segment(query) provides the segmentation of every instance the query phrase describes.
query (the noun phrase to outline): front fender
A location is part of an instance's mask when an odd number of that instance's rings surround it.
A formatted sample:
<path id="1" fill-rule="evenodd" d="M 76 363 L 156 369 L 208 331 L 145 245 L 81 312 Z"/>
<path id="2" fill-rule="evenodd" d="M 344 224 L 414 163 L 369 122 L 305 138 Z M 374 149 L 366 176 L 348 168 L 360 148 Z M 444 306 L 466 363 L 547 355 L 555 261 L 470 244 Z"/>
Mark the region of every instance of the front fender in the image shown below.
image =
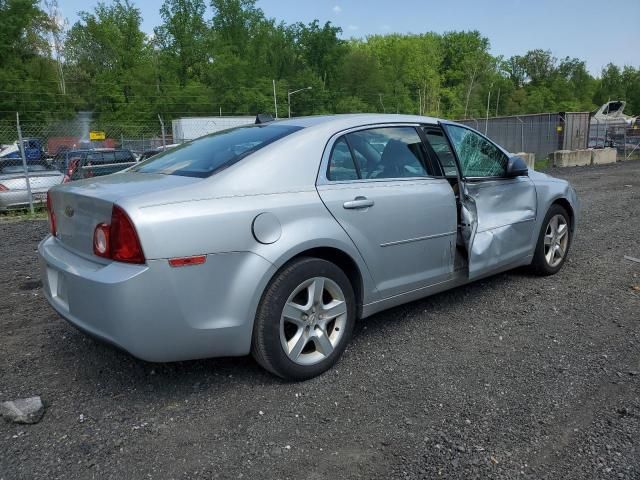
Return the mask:
<path id="1" fill-rule="evenodd" d="M 543 223 L 548 210 L 552 204 L 559 202 L 568 204 L 571 209 L 572 219 L 572 233 L 575 239 L 580 213 L 580 202 L 574 189 L 568 182 L 548 177 L 550 180 L 544 180 L 536 179 L 537 205 L 539 213 L 536 220 L 536 232 L 540 232 L 543 227 Z M 535 249 L 535 242 L 532 247 L 532 256 Z M 538 235 L 535 236 L 537 241 Z"/>

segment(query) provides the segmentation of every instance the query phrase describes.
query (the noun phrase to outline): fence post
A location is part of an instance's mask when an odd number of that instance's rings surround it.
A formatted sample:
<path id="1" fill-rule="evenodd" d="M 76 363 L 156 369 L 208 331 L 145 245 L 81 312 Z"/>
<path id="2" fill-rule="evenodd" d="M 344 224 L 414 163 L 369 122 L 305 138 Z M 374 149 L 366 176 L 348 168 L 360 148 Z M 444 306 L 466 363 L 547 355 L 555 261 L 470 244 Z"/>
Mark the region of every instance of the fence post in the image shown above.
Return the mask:
<path id="1" fill-rule="evenodd" d="M 518 117 L 520 116 L 516 116 L 516 119 L 520 122 L 521 126 L 521 152 L 525 152 L 524 145 L 524 122 Z"/>
<path id="2" fill-rule="evenodd" d="M 160 114 L 158 114 L 158 117 L 161 127 L 162 142 L 163 152 L 166 148 L 165 137 L 165 126 L 162 118 Z"/>
<path id="3" fill-rule="evenodd" d="M 19 114 L 20 113 L 16 112 L 16 124 L 18 136 L 19 146 L 25 177 L 26 182 L 29 201 L 30 211 L 33 216 L 34 212 L 33 200 L 30 183 L 30 179 L 28 174 L 28 170 L 24 148 L 24 144 L 20 124 L 19 118 Z"/>

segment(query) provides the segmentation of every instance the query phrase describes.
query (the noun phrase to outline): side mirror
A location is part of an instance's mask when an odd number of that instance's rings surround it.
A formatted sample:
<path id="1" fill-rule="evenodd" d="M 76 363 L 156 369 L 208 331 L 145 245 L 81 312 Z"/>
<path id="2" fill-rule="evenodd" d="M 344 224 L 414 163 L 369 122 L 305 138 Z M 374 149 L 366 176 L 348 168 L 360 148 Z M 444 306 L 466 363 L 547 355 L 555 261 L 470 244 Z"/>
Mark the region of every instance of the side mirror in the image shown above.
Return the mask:
<path id="1" fill-rule="evenodd" d="M 510 178 L 520 176 L 528 176 L 528 166 L 522 158 L 518 156 L 511 156 L 508 160 L 506 171 L 506 176 Z"/>

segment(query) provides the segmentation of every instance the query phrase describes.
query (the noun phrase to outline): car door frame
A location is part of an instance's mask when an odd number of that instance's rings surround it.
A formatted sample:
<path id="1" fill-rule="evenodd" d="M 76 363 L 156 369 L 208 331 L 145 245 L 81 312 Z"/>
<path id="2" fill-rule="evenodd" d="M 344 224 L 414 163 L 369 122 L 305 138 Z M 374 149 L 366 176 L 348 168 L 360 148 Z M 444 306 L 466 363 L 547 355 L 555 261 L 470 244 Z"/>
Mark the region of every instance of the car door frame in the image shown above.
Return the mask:
<path id="1" fill-rule="evenodd" d="M 468 257 L 468 278 L 473 280 L 515 267 L 526 263 L 529 256 L 529 250 L 537 221 L 537 194 L 535 184 L 528 176 L 511 177 L 504 175 L 499 176 L 473 177 L 465 176 L 458 154 L 448 130 L 447 126 L 459 127 L 471 131 L 492 145 L 509 158 L 511 154 L 486 136 L 471 127 L 454 122 L 440 120 L 438 123 L 449 145 L 457 167 L 460 190 L 460 200 L 462 204 L 463 215 L 468 217 L 462 221 L 469 222 L 468 242 L 466 242 Z M 492 227 L 487 231 L 496 231 L 487 245 L 480 246 L 476 243 L 479 221 L 476 203 L 470 190 L 476 190 L 476 195 L 480 188 L 502 187 L 511 184 L 516 185 L 526 183 L 529 188 L 529 193 L 533 195 L 531 206 L 534 212 L 522 213 L 527 218 L 517 218 L 512 222 Z M 496 251 L 502 251 L 504 246 L 510 243 L 505 241 L 510 233 L 509 226 L 524 225 L 530 229 L 529 236 L 523 243 L 521 255 L 506 256 L 506 260 L 491 261 L 492 255 L 496 255 Z M 501 235 L 502 231 L 507 232 Z"/>
<path id="2" fill-rule="evenodd" d="M 339 139 L 348 134 L 359 131 L 375 129 L 401 127 L 409 127 L 415 129 L 418 136 L 423 146 L 425 146 L 420 122 L 387 122 L 362 125 L 341 130 L 332 134 L 325 146 L 316 180 L 316 186 L 322 200 L 321 190 L 325 187 L 344 185 L 398 184 L 415 182 L 436 181 L 447 182 L 447 186 L 451 187 L 444 177 L 431 176 L 421 177 L 410 177 L 371 179 L 361 179 L 337 181 L 329 179 L 327 174 L 330 160 L 334 145 Z M 404 291 L 392 296 L 399 298 L 411 293 L 435 288 L 440 285 L 445 285 L 453 279 L 454 271 L 454 256 L 456 232 L 454 227 L 453 232 L 447 232 L 447 235 L 434 236 L 433 238 L 451 236 L 451 246 L 446 253 L 447 258 L 443 266 L 447 271 L 434 282 L 422 284 L 419 288 L 408 288 Z M 366 264 L 367 264 L 367 257 L 349 233 L 337 218 L 331 213 L 350 238 Z M 376 290 L 375 295 L 381 301 L 390 299 L 384 293 Z M 432 164 L 433 160 L 427 150 L 425 153 L 426 161 Z M 372 278 L 377 282 L 373 270 L 368 266 Z M 406 243 L 421 240 L 417 238 L 408 240 Z M 383 246 L 391 246 L 395 241 Z M 455 199 L 454 201 L 454 215 L 455 213 Z M 418 298 L 426 293 L 414 297 Z M 430 166 L 425 165 L 425 170 Z M 327 210 L 332 211 L 327 205 Z M 322 202 L 326 204 L 324 198 Z M 451 193 L 453 199 L 453 191 Z"/>

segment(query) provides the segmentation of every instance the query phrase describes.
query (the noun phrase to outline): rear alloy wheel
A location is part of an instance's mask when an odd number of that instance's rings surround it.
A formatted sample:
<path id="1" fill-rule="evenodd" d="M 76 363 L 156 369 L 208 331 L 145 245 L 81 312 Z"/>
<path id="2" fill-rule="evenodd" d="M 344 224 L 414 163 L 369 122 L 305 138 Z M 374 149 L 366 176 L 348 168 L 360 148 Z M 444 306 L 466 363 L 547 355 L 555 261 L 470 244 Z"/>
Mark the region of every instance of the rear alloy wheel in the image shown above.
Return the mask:
<path id="1" fill-rule="evenodd" d="M 329 357 L 344 335 L 347 318 L 347 309 L 344 293 L 336 283 L 327 277 L 315 277 L 301 283 L 290 295 L 283 310 L 280 322 L 280 342 L 289 359 L 293 362 L 302 365 L 314 365 Z"/>
<path id="2" fill-rule="evenodd" d="M 324 260 L 312 258 L 301 258 L 286 266 L 272 281 L 265 292 L 256 317 L 252 346 L 252 352 L 257 361 L 265 368 L 275 374 L 286 379 L 301 380 L 311 378 L 327 370 L 338 360 L 350 339 L 355 318 L 355 300 L 352 288 L 345 274 L 335 265 Z"/>
<path id="3" fill-rule="evenodd" d="M 542 229 L 539 236 L 532 264 L 533 271 L 540 275 L 551 275 L 557 273 L 562 267 L 567 257 L 571 242 L 571 231 L 568 214 L 564 208 L 557 204 L 553 204 L 549 210 L 545 218 Z"/>

